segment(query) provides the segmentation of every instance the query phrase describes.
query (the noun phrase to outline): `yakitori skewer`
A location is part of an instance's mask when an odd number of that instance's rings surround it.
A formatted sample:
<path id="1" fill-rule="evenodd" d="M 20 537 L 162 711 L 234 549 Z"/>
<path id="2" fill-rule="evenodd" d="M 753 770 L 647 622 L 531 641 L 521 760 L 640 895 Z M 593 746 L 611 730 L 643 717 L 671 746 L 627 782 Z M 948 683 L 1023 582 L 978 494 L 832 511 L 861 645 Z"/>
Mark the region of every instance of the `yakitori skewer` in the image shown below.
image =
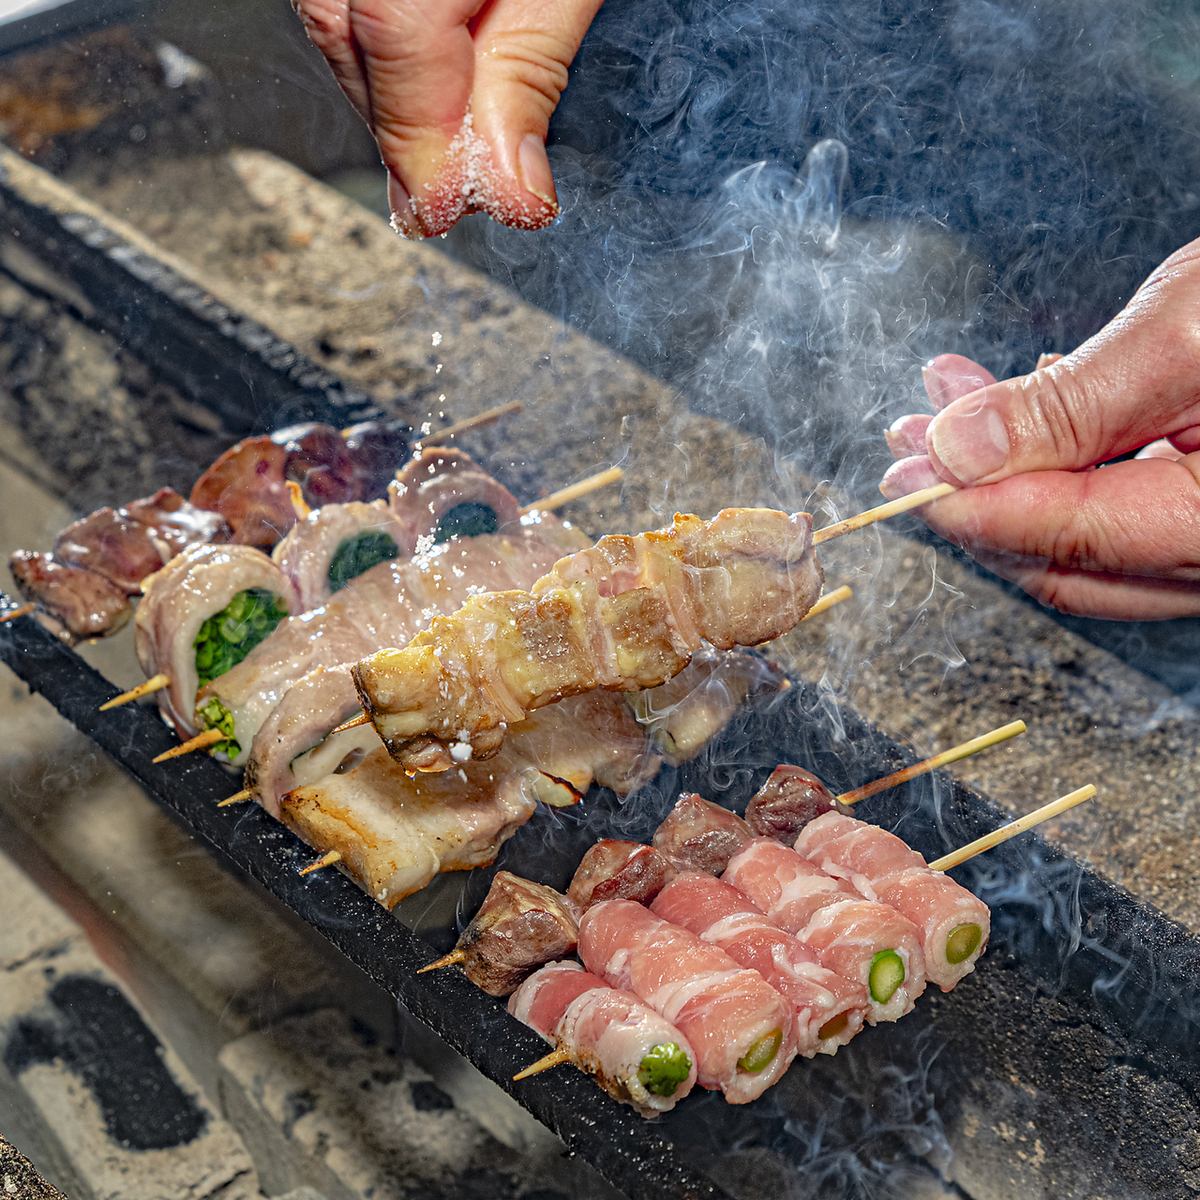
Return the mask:
<path id="1" fill-rule="evenodd" d="M 32 602 L 27 602 L 0 614 L 0 624 L 4 624 L 22 617 L 30 615 L 36 611 L 36 604 Z"/>
<path id="2" fill-rule="evenodd" d="M 319 870 L 336 864 L 341 861 L 342 855 L 338 850 L 332 850 L 299 870 L 297 875 L 306 876 Z"/>
<path id="3" fill-rule="evenodd" d="M 907 512 L 947 496 L 957 490 L 953 484 L 943 483 L 926 488 L 878 506 L 814 532 L 813 545 L 819 545 L 842 535 Z"/>
<path id="4" fill-rule="evenodd" d="M 158 755 L 151 760 L 156 765 L 175 758 L 184 756 L 193 752 L 206 749 L 226 739 L 227 735 L 216 728 L 206 730 Z"/>
<path id="5" fill-rule="evenodd" d="M 521 411 L 523 404 L 519 401 L 512 401 L 488 409 L 472 417 L 456 422 L 445 428 L 428 434 L 419 440 L 420 446 L 434 446 L 442 444 L 463 433 L 488 426 L 507 416 Z"/>
<path id="6" fill-rule="evenodd" d="M 621 467 L 611 467 L 574 483 L 522 508 L 522 514 L 538 511 L 546 512 L 558 509 L 573 501 L 618 482 L 623 478 L 624 472 Z M 160 673 L 131 689 L 113 698 L 100 707 L 100 711 L 106 711 L 133 702 L 162 690 L 170 686 L 170 676 Z M 30 603 L 0 617 L 0 623 L 33 611 L 36 606 Z M 297 485 L 291 484 L 296 490 L 293 494 L 293 503 L 296 507 L 298 516 L 303 516 L 301 506 L 307 507 Z"/>
<path id="7" fill-rule="evenodd" d="M 836 798 L 841 805 L 852 806 L 865 799 L 943 767 L 962 760 L 991 747 L 1002 743 L 1025 732 L 1027 727 L 1024 721 L 1016 720 L 978 737 L 969 740 L 860 787 L 840 794 Z"/>
<path id="8" fill-rule="evenodd" d="M 217 807 L 220 808 L 231 806 L 249 800 L 253 795 L 253 790 L 249 788 L 245 788 L 218 802 Z"/>
<path id="9" fill-rule="evenodd" d="M 848 585 L 843 585 L 830 592 L 823 594 L 814 604 L 802 620 L 806 621 L 818 616 L 839 604 L 853 597 L 853 589 Z M 369 723 L 370 719 L 366 712 L 361 712 L 330 731 L 333 735 L 361 727 Z"/>
<path id="10" fill-rule="evenodd" d="M 1090 783 L 991 832 L 928 864 L 931 870 L 948 871 L 985 852 L 998 846 L 1046 821 L 1050 820 L 1091 799 L 1097 795 L 1097 788 Z"/>

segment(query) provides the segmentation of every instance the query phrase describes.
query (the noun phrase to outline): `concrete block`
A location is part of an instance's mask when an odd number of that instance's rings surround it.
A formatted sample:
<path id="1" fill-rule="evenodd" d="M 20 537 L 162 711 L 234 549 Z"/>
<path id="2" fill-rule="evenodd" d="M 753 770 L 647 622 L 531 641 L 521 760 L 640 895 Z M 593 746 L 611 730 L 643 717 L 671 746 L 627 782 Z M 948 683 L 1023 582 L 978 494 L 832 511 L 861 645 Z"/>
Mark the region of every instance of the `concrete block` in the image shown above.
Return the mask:
<path id="1" fill-rule="evenodd" d="M 221 1055 L 223 1109 L 255 1153 L 263 1183 L 268 1192 L 298 1185 L 297 1173 L 333 1200 L 398 1200 L 409 1197 L 502 1200 L 532 1193 L 546 1197 L 609 1197 L 613 1193 L 588 1169 L 566 1159 L 560 1142 L 547 1153 L 518 1154 L 501 1144 L 461 1110 L 424 1070 L 377 1044 L 341 1012 L 327 1010 L 286 1021 L 227 1045 Z"/>
<path id="2" fill-rule="evenodd" d="M 42 1178 L 27 1158 L 11 1143 L 0 1134 L 0 1195 L 7 1200 L 67 1200 L 63 1193 Z"/>
<path id="3" fill-rule="evenodd" d="M 24 1128 L 34 1130 L 40 1146 L 39 1166 L 77 1200 L 258 1200 L 258 1185 L 253 1164 L 232 1128 L 213 1111 L 176 1055 L 160 1039 L 135 1004 L 97 958 L 84 936 L 5 859 L 0 857 L 0 895 L 21 897 L 20 920 L 3 923 L 42 934 L 38 937 L 3 930 L 4 962 L 0 969 L 0 1111 L 20 1111 Z"/>

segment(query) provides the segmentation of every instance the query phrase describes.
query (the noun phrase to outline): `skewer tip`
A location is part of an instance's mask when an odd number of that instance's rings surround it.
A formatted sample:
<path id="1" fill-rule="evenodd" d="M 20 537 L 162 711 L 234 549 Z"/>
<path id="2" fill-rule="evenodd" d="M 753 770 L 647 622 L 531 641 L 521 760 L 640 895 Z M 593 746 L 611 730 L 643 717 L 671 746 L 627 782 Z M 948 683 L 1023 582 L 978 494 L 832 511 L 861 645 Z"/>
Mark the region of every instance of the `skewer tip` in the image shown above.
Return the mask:
<path id="1" fill-rule="evenodd" d="M 331 730 L 329 736 L 338 734 L 369 724 L 371 719 L 366 712 L 360 712 L 359 714 L 337 726 Z"/>
<path id="2" fill-rule="evenodd" d="M 253 796 L 253 791 L 249 788 L 245 788 L 222 800 L 217 803 L 217 808 L 223 808 L 249 800 Z"/>
<path id="3" fill-rule="evenodd" d="M 336 864 L 342 860 L 342 854 L 336 850 L 332 850 L 297 871 L 300 877 L 309 875 L 317 871 Z"/>
<path id="4" fill-rule="evenodd" d="M 163 752 L 152 759 L 153 764 L 158 764 L 211 747 L 220 742 L 227 740 L 226 735 L 217 729 L 210 729 L 202 732 L 182 743 Z"/>
<path id="5" fill-rule="evenodd" d="M 566 1050 L 556 1049 L 517 1073 L 512 1078 L 514 1082 L 523 1080 L 571 1061 L 571 1056 Z"/>
<path id="6" fill-rule="evenodd" d="M 170 686 L 170 676 L 161 673 L 153 676 L 133 688 L 114 697 L 99 707 L 98 711 L 105 712 L 138 700 L 144 697 L 162 690 Z"/>
<path id="7" fill-rule="evenodd" d="M 466 952 L 459 948 L 455 949 L 438 959 L 418 969 L 416 974 L 422 974 L 452 966 L 466 959 Z"/>
<path id="8" fill-rule="evenodd" d="M 0 614 L 0 624 L 4 624 L 15 620 L 22 617 L 30 615 L 36 611 L 36 605 L 34 602 L 27 602 L 5 612 Z"/>

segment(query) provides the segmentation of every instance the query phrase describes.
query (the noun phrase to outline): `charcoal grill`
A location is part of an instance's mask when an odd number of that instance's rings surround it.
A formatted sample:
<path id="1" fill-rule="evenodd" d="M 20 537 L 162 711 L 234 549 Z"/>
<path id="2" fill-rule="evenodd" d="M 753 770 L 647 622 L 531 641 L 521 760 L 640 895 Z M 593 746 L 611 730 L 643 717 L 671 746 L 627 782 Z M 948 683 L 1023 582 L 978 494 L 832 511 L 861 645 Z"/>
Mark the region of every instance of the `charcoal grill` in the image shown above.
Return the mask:
<path id="1" fill-rule="evenodd" d="M 0 627 L 0 655 L 12 670 L 100 746 L 221 859 L 298 915 L 486 1075 L 499 1083 L 624 1193 L 635 1198 L 910 1194 L 939 1174 L 965 1196 L 1186 1196 L 1200 1190 L 1195 1065 L 1200 1029 L 1200 940 L 1032 834 L 965 866 L 957 876 L 994 907 L 993 943 L 978 972 L 950 996 L 928 995 L 904 1022 L 866 1033 L 833 1059 L 798 1065 L 764 1100 L 740 1110 L 699 1094 L 659 1123 L 645 1123 L 608 1099 L 580 1074 L 562 1069 L 513 1086 L 511 1073 L 543 1053 L 545 1045 L 454 971 L 418 977 L 415 970 L 453 943 L 451 910 L 469 915 L 484 895 L 491 872 L 478 871 L 437 884 L 454 904 L 387 914 L 334 869 L 298 878 L 312 851 L 256 807 L 219 811 L 214 804 L 231 790 L 229 774 L 201 756 L 155 767 L 150 760 L 175 741 L 151 709 L 96 712 L 117 689 L 30 618 Z M 78 290 L 65 298 L 46 282 L 46 294 L 122 340 L 235 434 L 304 415 L 344 421 L 375 414 L 373 404 L 266 331 L 222 306 L 114 230 L 39 172 L 5 155 L 0 162 L 0 212 L 19 237 L 22 252 L 72 279 Z M 600 833 L 644 837 L 681 788 L 693 789 L 737 808 L 780 760 L 808 764 L 838 791 L 910 761 L 909 751 L 799 679 L 791 690 L 769 704 L 746 709 L 700 759 L 656 779 L 637 809 L 595 790 L 576 811 L 539 813 L 505 848 L 499 865 L 562 886 L 586 845 Z M 870 801 L 865 814 L 932 856 L 995 827 L 1004 817 L 986 797 L 956 782 L 925 779 Z M 8 259 L 3 269 L 38 287 L 24 260 Z M 978 1130 L 981 1112 L 1012 1137 Z"/>

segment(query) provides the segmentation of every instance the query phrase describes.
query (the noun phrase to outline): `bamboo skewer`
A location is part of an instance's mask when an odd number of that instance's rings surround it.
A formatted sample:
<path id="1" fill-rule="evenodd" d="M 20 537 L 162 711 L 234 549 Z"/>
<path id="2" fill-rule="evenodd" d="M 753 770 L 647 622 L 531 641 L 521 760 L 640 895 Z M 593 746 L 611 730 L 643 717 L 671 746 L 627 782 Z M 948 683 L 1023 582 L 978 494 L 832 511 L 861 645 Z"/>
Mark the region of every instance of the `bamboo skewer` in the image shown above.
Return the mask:
<path id="1" fill-rule="evenodd" d="M 298 875 L 303 877 L 340 862 L 342 857 L 341 853 L 336 850 L 332 850 L 299 870 Z"/>
<path id="2" fill-rule="evenodd" d="M 442 957 L 418 969 L 416 974 L 421 974 L 454 965 L 465 960 L 466 954 L 464 950 L 457 948 Z"/>
<path id="3" fill-rule="evenodd" d="M 98 711 L 105 712 L 132 702 L 170 687 L 170 675 L 159 673 L 149 678 L 133 688 L 113 698 L 100 706 Z"/>
<path id="4" fill-rule="evenodd" d="M 853 597 L 853 589 L 848 585 L 843 585 L 830 592 L 823 594 L 813 605 L 801 620 L 807 621 L 825 612 L 839 604 Z"/>
<path id="5" fill-rule="evenodd" d="M 521 515 L 536 511 L 553 511 L 604 487 L 620 482 L 624 476 L 624 470 L 619 466 L 613 466 L 569 485 L 521 508 Z"/>
<path id="6" fill-rule="evenodd" d="M 572 1055 L 564 1049 L 556 1049 L 517 1073 L 512 1077 L 513 1081 L 520 1081 L 543 1072 L 572 1061 Z"/>
<path id="7" fill-rule="evenodd" d="M 947 871 L 1049 820 L 1094 797 L 1098 789 L 1090 783 L 987 834 L 928 864 L 931 869 L 938 871 Z"/>
<path id="8" fill-rule="evenodd" d="M 370 723 L 370 718 L 366 712 L 360 712 L 355 716 L 337 726 L 331 731 L 329 737 Z"/>
<path id="9" fill-rule="evenodd" d="M 523 404 L 519 401 L 512 401 L 486 410 L 472 417 L 463 419 L 445 428 L 431 433 L 419 439 L 418 444 L 422 446 L 434 446 L 442 444 L 460 434 L 490 425 L 509 415 L 521 411 Z"/>
<path id="10" fill-rule="evenodd" d="M 813 536 L 813 545 L 819 545 L 842 535 L 909 511 L 950 495 L 957 490 L 953 484 L 941 483 L 886 503 L 816 531 Z"/>
<path id="11" fill-rule="evenodd" d="M 222 808 L 226 807 L 249 800 L 253 796 L 253 792 L 251 788 L 246 788 L 218 802 L 217 807 Z"/>
<path id="12" fill-rule="evenodd" d="M 837 796 L 837 802 L 851 807 L 862 800 L 1002 743 L 1025 732 L 1027 727 L 1024 721 L 1017 720 L 904 768 L 882 778 Z"/>
<path id="13" fill-rule="evenodd" d="M 208 729 L 158 755 L 152 759 L 153 764 L 157 764 L 201 750 L 205 749 L 223 741 L 227 740 L 227 736 L 218 729 Z"/>
<path id="14" fill-rule="evenodd" d="M 4 624 L 22 617 L 30 615 L 35 612 L 37 605 L 33 602 L 26 602 L 0 615 L 0 624 Z"/>

